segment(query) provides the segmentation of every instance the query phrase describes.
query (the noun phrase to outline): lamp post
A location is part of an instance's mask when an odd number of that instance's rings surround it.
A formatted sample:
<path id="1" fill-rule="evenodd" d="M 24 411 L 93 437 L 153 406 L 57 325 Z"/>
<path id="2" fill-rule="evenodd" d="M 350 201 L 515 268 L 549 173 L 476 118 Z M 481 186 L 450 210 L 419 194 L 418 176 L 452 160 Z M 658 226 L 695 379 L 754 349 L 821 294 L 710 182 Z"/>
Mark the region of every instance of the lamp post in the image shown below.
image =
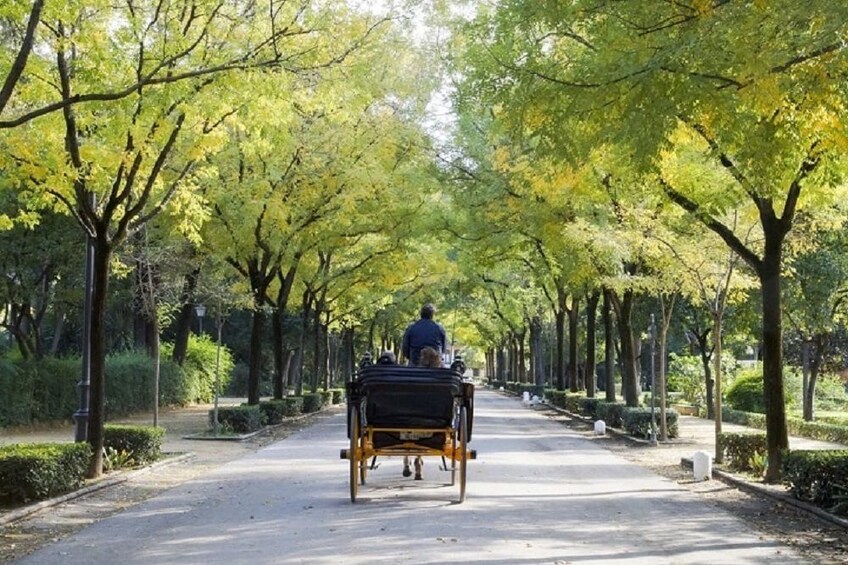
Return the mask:
<path id="1" fill-rule="evenodd" d="M 203 319 L 206 313 L 206 309 L 205 305 L 201 304 L 195 304 L 195 312 L 198 318 L 199 324 L 199 328 L 198 335 L 203 335 Z"/>
<path id="2" fill-rule="evenodd" d="M 649 441 L 651 445 L 657 445 L 657 429 L 655 411 L 656 386 L 655 361 L 656 327 L 654 314 L 651 314 L 650 320 L 650 325 L 648 331 L 650 342 L 650 365 L 651 387 L 651 426 L 649 436 Z"/>
<path id="3" fill-rule="evenodd" d="M 90 399 L 90 377 L 91 321 L 92 294 L 94 274 L 94 244 L 91 236 L 86 236 L 86 244 L 84 294 L 84 311 L 83 322 L 81 379 L 78 384 L 79 408 L 73 415 L 75 426 L 74 438 L 75 442 L 83 442 L 88 440 L 88 430 Z M 93 205 L 93 196 L 90 197 Z"/>
<path id="4" fill-rule="evenodd" d="M 220 366 L 221 346 L 223 322 L 220 299 L 219 301 L 216 318 L 217 330 L 216 352 L 215 373 L 215 391 L 214 398 L 213 419 L 214 435 L 217 437 L 219 433 L 220 424 L 218 420 L 219 397 L 220 383 Z M 198 316 L 200 317 L 202 321 L 202 316 Z"/>

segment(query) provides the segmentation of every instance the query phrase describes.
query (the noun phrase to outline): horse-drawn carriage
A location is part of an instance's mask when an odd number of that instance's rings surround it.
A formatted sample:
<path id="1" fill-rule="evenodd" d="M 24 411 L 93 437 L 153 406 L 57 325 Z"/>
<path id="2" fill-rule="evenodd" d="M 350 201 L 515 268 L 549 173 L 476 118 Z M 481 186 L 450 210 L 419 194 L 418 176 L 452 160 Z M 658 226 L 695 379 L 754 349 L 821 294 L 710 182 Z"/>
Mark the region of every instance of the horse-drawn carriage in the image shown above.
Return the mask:
<path id="1" fill-rule="evenodd" d="M 467 469 L 467 460 L 476 458 L 476 452 L 468 448 L 472 431 L 474 400 L 474 384 L 463 379 L 461 362 L 450 368 L 424 368 L 395 365 L 366 365 L 361 367 L 353 381 L 347 383 L 348 433 L 350 448 L 341 450 L 341 458 L 350 460 L 350 495 L 352 503 L 356 501 L 360 486 L 365 484 L 368 471 L 375 469 L 377 456 L 441 457 L 443 470 L 450 472 L 450 484 L 454 486 L 459 478 L 459 503 L 465 500 Z"/>

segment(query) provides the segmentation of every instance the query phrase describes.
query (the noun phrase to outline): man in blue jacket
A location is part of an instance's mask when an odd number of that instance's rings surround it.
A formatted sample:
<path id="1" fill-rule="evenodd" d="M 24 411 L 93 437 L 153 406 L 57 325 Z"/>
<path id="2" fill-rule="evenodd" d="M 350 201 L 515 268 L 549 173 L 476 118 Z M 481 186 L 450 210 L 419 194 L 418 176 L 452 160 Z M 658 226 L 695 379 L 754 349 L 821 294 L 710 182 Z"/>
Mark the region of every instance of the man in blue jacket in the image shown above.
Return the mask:
<path id="1" fill-rule="evenodd" d="M 428 303 L 422 306 L 420 313 L 420 319 L 409 326 L 405 332 L 402 343 L 402 353 L 412 367 L 418 365 L 421 350 L 425 347 L 430 347 L 434 349 L 441 355 L 445 353 L 447 343 L 445 329 L 433 319 L 436 309 L 432 304 Z"/>

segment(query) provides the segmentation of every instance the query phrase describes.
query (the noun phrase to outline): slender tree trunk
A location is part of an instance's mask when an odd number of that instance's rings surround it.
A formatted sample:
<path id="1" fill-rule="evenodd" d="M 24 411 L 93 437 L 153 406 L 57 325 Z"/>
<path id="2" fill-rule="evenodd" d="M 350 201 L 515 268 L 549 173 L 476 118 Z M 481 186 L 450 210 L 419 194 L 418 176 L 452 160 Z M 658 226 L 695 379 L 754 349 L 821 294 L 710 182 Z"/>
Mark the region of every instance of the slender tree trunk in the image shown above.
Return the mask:
<path id="1" fill-rule="evenodd" d="M 610 402 L 616 402 L 615 370 L 615 339 L 613 325 L 612 307 L 610 295 L 612 291 L 605 289 L 603 292 L 603 300 L 602 315 L 604 328 L 605 350 L 605 401 Z"/>
<path id="2" fill-rule="evenodd" d="M 596 330 L 597 308 L 600 298 L 600 292 L 596 291 L 587 296 L 586 317 L 587 317 L 586 328 L 586 348 L 585 377 L 586 391 L 587 397 L 591 398 L 595 397 L 596 371 Z"/>
<path id="3" fill-rule="evenodd" d="M 572 301 L 571 308 L 567 310 L 569 325 L 569 377 L 570 391 L 574 393 L 579 392 L 578 367 L 578 337 L 579 315 L 579 299 L 576 297 L 572 297 Z"/>
<path id="4" fill-rule="evenodd" d="M 723 453 L 719 445 L 718 438 L 722 431 L 722 422 L 723 414 L 722 409 L 721 368 L 722 346 L 722 318 L 720 314 L 714 314 L 713 327 L 713 351 L 715 394 L 715 416 L 714 420 L 715 424 L 716 444 L 715 462 L 719 464 L 723 462 Z"/>
<path id="5" fill-rule="evenodd" d="M 103 462 L 105 407 L 106 311 L 108 295 L 108 285 L 112 248 L 98 236 L 94 242 L 95 249 L 94 258 L 94 277 L 91 304 L 90 385 L 90 399 L 88 429 L 88 441 L 92 448 L 93 454 L 86 474 L 87 478 L 97 478 L 102 474 Z"/>
<path id="6" fill-rule="evenodd" d="M 518 342 L 517 359 L 520 382 L 529 382 L 525 360 L 525 352 L 526 328 L 518 335 Z"/>
<path id="7" fill-rule="evenodd" d="M 274 359 L 274 380 L 273 391 L 274 399 L 282 399 L 284 396 L 284 371 L 285 357 L 283 340 L 282 317 L 279 308 L 275 308 L 271 317 L 273 346 L 272 347 Z"/>
<path id="8" fill-rule="evenodd" d="M 181 294 L 180 299 L 182 305 L 179 313 L 175 321 L 175 326 L 174 347 L 172 355 L 172 360 L 180 366 L 184 364 L 186 358 L 191 328 L 191 324 L 194 317 L 194 307 L 195 293 L 200 273 L 200 267 L 194 269 L 186 275 Z"/>
<path id="9" fill-rule="evenodd" d="M 262 347 L 264 338 L 265 322 L 266 315 L 263 308 L 262 299 L 259 297 L 254 297 L 254 309 L 252 313 L 252 322 L 250 344 L 248 385 L 248 405 L 258 405 L 260 401 L 260 388 L 262 364 Z"/>

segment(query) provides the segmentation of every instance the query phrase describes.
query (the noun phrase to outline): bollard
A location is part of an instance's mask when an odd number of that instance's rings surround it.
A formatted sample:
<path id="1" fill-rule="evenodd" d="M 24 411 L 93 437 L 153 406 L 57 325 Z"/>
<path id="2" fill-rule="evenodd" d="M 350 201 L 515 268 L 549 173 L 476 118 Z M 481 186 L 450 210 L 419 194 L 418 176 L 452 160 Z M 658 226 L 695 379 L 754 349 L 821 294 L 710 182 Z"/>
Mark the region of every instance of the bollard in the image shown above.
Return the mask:
<path id="1" fill-rule="evenodd" d="M 605 435 L 605 427 L 606 429 L 605 421 L 601 420 L 598 420 L 594 422 L 594 433 L 597 435 Z"/>
<path id="2" fill-rule="evenodd" d="M 522 398 L 522 402 L 525 406 L 530 404 L 530 396 L 529 392 L 525 391 L 524 390 Z"/>
<path id="3" fill-rule="evenodd" d="M 705 451 L 696 451 L 693 457 L 693 461 L 694 481 L 701 481 L 711 479 L 711 458 L 709 453 Z"/>

